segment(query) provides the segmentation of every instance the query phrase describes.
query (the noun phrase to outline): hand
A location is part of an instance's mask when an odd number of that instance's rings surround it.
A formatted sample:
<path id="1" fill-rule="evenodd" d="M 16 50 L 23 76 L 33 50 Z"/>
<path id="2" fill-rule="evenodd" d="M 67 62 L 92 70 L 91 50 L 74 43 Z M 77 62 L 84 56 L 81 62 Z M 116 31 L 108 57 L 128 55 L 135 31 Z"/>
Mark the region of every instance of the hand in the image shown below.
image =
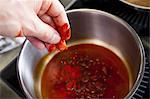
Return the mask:
<path id="1" fill-rule="evenodd" d="M 61 41 L 62 36 L 65 32 L 63 31 L 67 31 L 70 27 L 64 8 L 61 3 L 57 0 L 0 0 L 0 35 L 12 37 L 25 36 L 29 39 L 30 42 L 38 48 L 45 48 L 45 44 L 44 46 L 43 42 L 50 44 L 56 44 Z M 65 40 L 69 39 L 69 37 L 64 39 Z M 63 28 L 66 30 L 62 30 L 61 28 Z M 60 28 L 60 29 L 58 29 L 56 28 Z"/>

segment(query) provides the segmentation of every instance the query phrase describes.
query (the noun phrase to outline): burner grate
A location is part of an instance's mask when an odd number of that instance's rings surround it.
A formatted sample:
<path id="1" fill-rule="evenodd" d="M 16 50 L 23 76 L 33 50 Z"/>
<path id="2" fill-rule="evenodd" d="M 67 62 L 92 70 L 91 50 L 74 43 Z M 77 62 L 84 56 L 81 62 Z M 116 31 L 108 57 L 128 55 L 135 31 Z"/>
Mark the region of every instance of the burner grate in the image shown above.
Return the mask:
<path id="1" fill-rule="evenodd" d="M 149 87 L 150 81 L 150 63 L 149 59 L 150 61 L 149 57 L 150 59 L 149 55 L 148 57 L 149 53 L 148 51 L 150 50 L 145 49 L 146 55 L 146 64 L 144 70 L 144 74 L 141 82 L 135 93 L 132 98 L 133 99 L 137 99 L 145 97 L 149 97 L 150 93 L 149 94 L 150 89 L 150 85 Z"/>
<path id="2" fill-rule="evenodd" d="M 149 35 L 149 33 L 145 32 L 149 30 L 149 24 L 150 18 L 149 13 L 150 13 L 149 11 L 145 12 L 138 11 L 132 8 L 126 7 L 122 5 L 118 2 L 117 2 L 115 3 L 110 4 L 110 7 L 108 8 L 111 8 L 106 10 L 106 11 L 115 15 L 118 16 L 123 19 L 127 22 L 136 30 L 139 35 L 144 35 L 142 36 Z"/>

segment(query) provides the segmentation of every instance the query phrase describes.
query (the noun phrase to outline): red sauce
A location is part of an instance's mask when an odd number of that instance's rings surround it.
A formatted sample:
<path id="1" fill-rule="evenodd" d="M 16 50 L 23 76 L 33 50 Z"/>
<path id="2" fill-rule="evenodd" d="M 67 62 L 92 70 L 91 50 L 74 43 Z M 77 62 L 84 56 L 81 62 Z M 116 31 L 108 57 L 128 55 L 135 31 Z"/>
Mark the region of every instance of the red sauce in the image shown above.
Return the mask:
<path id="1" fill-rule="evenodd" d="M 41 89 L 43 98 L 59 98 L 63 99 L 76 98 L 122 98 L 128 93 L 129 89 L 129 75 L 124 63 L 122 61 L 118 56 L 108 49 L 103 47 L 92 44 L 79 44 L 81 45 L 77 45 L 70 47 L 66 50 L 55 55 L 49 63 L 43 73 L 41 85 Z"/>

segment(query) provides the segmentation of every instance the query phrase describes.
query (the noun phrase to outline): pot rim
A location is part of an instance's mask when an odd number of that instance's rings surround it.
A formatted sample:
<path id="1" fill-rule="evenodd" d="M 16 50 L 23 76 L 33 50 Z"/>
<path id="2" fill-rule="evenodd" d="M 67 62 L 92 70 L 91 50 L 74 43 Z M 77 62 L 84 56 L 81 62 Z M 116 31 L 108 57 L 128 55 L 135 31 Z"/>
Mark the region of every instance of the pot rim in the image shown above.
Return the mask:
<path id="1" fill-rule="evenodd" d="M 108 13 L 100 10 L 90 9 L 73 9 L 75 10 L 70 10 L 66 11 L 67 14 L 76 12 L 80 12 L 95 13 L 107 16 L 108 17 L 109 17 L 118 22 L 124 26 L 128 29 L 138 45 L 138 46 L 140 50 L 141 63 L 140 66 L 137 78 L 131 89 L 125 97 L 126 98 L 132 97 L 135 92 L 139 86 L 141 81 L 142 81 L 143 76 L 144 72 L 145 62 L 145 53 L 144 48 L 142 42 L 137 34 L 134 29 L 123 20 L 114 15 Z M 22 69 L 18 67 L 20 67 L 19 64 L 21 64 L 20 61 L 19 62 L 21 56 L 22 56 L 27 44 L 30 42 L 27 40 L 25 40 L 22 47 L 17 60 L 17 68 L 16 68 L 18 72 L 18 76 L 20 80 L 21 81 L 19 81 L 26 95 L 29 99 L 31 98 L 31 99 L 33 98 L 26 88 L 24 83 L 23 80 L 22 75 L 21 77 L 22 73 L 20 72 L 21 70 Z"/>
<path id="2" fill-rule="evenodd" d="M 119 0 L 122 2 L 135 8 L 146 10 L 150 10 L 150 7 L 147 7 L 135 4 L 129 2 L 125 0 Z"/>

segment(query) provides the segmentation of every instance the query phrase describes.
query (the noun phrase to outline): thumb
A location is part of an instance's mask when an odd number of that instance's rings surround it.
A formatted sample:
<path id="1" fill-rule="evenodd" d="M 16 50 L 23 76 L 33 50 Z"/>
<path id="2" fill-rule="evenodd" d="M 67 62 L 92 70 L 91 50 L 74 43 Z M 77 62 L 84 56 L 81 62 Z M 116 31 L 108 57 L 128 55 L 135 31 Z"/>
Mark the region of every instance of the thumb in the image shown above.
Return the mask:
<path id="1" fill-rule="evenodd" d="M 45 23 L 34 13 L 32 17 L 30 16 L 31 17 L 27 19 L 22 23 L 23 25 L 23 27 L 22 27 L 24 35 L 27 36 L 31 36 L 36 38 L 47 43 L 54 44 L 58 43 L 60 41 L 60 37 L 58 32 L 53 28 L 47 24 Z"/>

